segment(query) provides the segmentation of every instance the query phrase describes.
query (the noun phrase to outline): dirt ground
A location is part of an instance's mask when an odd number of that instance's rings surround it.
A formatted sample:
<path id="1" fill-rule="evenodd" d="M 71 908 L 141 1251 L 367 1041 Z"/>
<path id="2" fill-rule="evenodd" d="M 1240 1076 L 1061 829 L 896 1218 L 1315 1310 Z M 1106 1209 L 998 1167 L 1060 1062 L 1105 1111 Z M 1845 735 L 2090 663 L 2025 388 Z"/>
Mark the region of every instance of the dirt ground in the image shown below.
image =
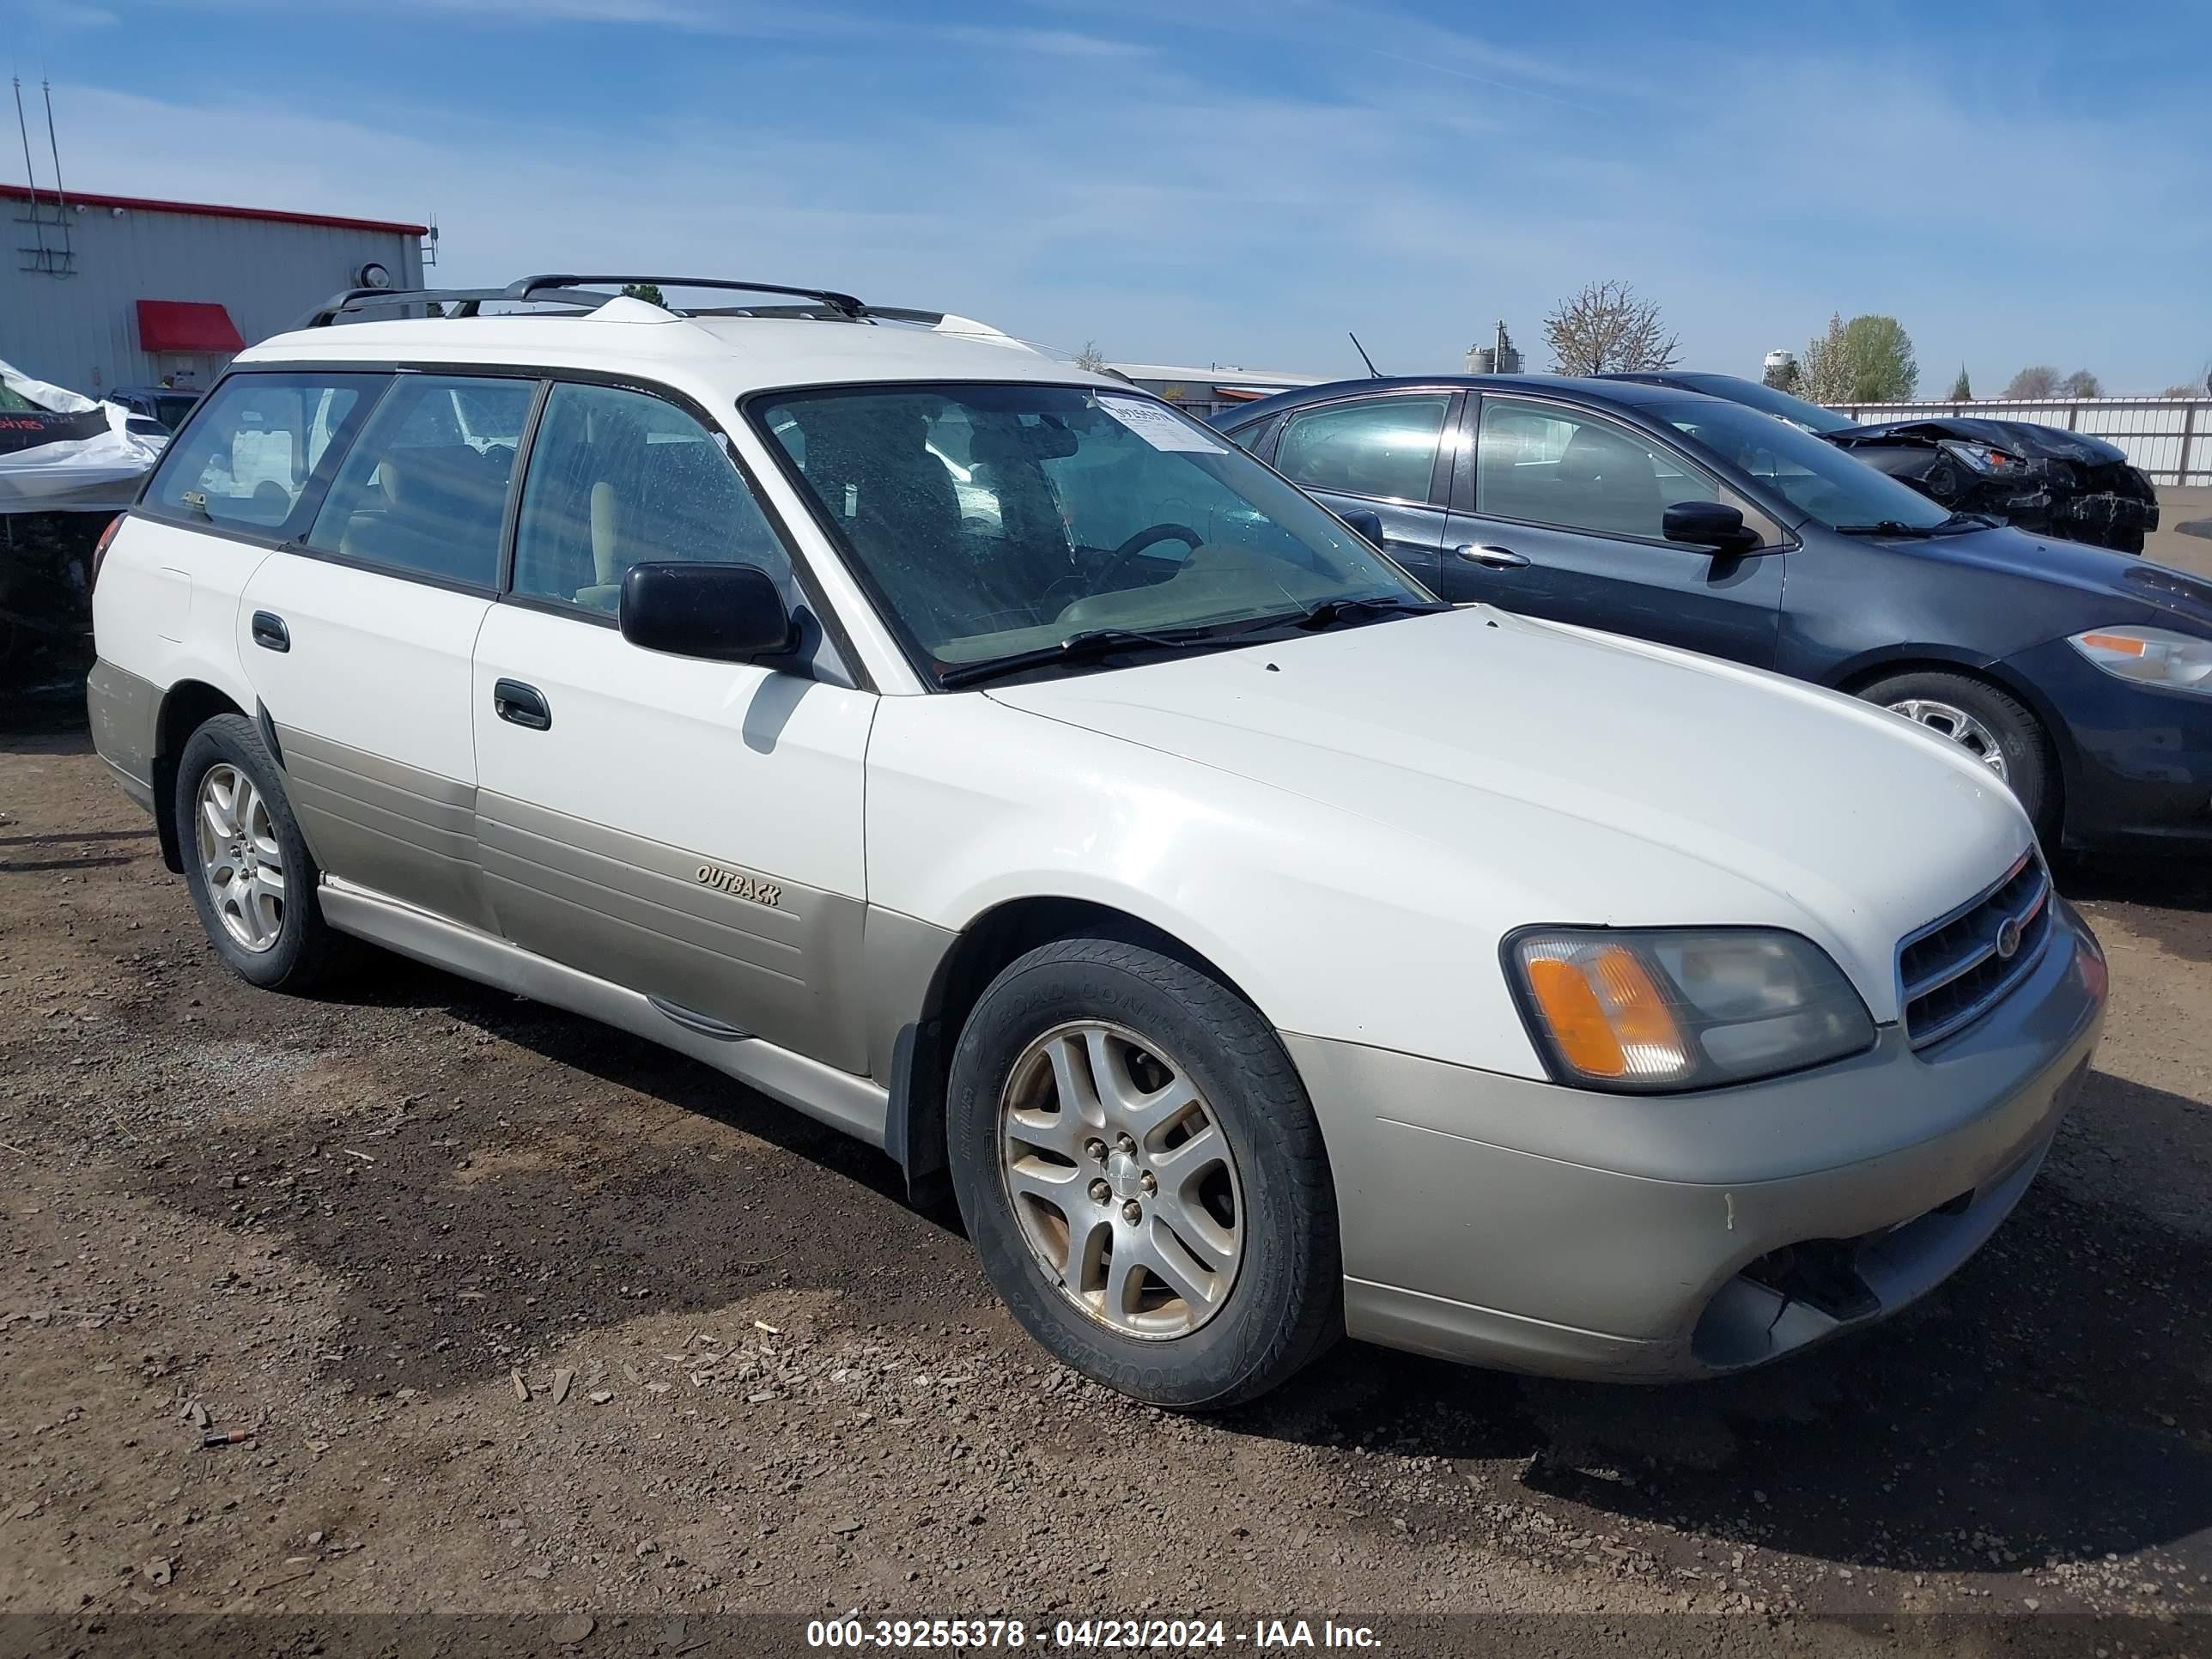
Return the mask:
<path id="1" fill-rule="evenodd" d="M 138 811 L 109 784 L 80 731 L 0 738 L 0 1647 L 87 1651 L 145 1613 L 335 1616 L 420 1610 L 547 1615 L 545 1649 L 647 1630 L 662 1652 L 700 1648 L 681 1621 L 736 1613 L 1065 1616 L 1513 1613 L 1544 1652 L 1652 1651 L 1654 1632 L 1699 1626 L 1698 1650 L 1888 1651 L 1918 1631 L 1991 1652 L 2051 1632 L 2054 1651 L 2189 1651 L 2212 1592 L 2212 860 L 2064 872 L 2110 951 L 2115 1004 L 2096 1073 L 2044 1176 L 1988 1250 L 1918 1310 L 1859 1338 L 1729 1383 L 1644 1391 L 1515 1379 L 1346 1345 L 1280 1395 L 1224 1419 L 1184 1421 L 1129 1404 L 1050 1364 L 997 1307 L 958 1233 L 905 1206 L 889 1162 L 678 1058 L 603 1028 L 388 957 L 323 1000 L 271 997 L 221 970 Z"/>

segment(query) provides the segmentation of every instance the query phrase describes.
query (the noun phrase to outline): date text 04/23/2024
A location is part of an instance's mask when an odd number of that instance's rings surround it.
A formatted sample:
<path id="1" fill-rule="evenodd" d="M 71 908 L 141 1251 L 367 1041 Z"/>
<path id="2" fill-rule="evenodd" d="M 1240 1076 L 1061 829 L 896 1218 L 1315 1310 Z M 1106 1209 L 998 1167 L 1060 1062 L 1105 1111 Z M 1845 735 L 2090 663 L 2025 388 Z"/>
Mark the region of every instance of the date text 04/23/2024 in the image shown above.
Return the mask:
<path id="1" fill-rule="evenodd" d="M 1121 1619 L 1061 1620 L 1034 1630 L 1020 1619 L 864 1620 L 851 1619 L 809 1620 L 805 1635 L 809 1648 L 890 1650 L 1018 1649 L 1030 1646 L 1055 1650 L 1174 1652 L 1242 1648 L 1256 1651 L 1316 1649 L 1377 1650 L 1383 1645 L 1379 1633 L 1370 1626 L 1320 1620 L 1260 1618 L 1241 1629 L 1219 1620 Z"/>

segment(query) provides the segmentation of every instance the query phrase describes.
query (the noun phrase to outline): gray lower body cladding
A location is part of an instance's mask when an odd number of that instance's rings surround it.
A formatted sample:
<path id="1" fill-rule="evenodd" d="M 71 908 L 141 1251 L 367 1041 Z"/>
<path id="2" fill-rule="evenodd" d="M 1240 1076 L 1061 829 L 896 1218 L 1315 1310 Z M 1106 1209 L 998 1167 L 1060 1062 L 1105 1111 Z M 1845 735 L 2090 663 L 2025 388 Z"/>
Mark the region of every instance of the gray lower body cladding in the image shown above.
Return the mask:
<path id="1" fill-rule="evenodd" d="M 97 660 L 87 680 L 88 715 L 94 749 L 125 792 L 149 811 L 155 807 L 155 777 L 161 696 L 161 688 L 102 659 Z"/>
<path id="2" fill-rule="evenodd" d="M 867 1071 L 872 1042 L 866 1003 L 838 989 L 860 983 L 866 903 L 501 795 L 287 727 L 280 727 L 289 792 L 307 843 L 327 873 L 750 1034 L 854 1074 Z"/>

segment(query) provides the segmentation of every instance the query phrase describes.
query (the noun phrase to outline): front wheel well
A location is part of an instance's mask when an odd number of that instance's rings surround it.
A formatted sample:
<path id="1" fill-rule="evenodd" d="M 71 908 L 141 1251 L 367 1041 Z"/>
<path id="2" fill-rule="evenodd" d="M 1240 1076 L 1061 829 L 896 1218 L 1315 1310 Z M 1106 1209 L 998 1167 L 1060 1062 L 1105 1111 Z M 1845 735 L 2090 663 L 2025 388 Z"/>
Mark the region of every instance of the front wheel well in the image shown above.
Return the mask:
<path id="1" fill-rule="evenodd" d="M 165 695 L 157 720 L 152 781 L 157 833 L 164 864 L 173 873 L 184 873 L 180 826 L 175 822 L 174 804 L 177 760 L 194 732 L 209 720 L 222 714 L 244 714 L 234 701 L 218 688 L 203 681 L 184 680 L 172 685 Z"/>
<path id="2" fill-rule="evenodd" d="M 1195 950 L 1167 932 L 1127 912 L 1098 902 L 1065 897 L 1035 896 L 1009 901 L 981 915 L 963 930 L 939 963 L 918 1018 L 901 1033 L 896 1059 L 885 1148 L 905 1170 L 910 1198 L 923 1205 L 948 1196 L 945 1110 L 952 1056 L 970 1012 L 998 974 L 1028 951 L 1058 939 L 1103 936 L 1144 945 L 1203 972 L 1248 1002 L 1251 1000 L 1230 976 Z"/>

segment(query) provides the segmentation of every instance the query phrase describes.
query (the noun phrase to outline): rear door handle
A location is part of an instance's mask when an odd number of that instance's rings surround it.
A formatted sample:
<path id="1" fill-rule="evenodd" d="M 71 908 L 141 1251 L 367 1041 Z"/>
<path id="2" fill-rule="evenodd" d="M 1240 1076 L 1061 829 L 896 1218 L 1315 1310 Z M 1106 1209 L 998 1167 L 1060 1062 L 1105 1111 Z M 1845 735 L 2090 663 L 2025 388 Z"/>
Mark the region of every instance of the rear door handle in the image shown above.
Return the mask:
<path id="1" fill-rule="evenodd" d="M 528 729 L 540 731 L 550 729 L 550 707 L 542 693 L 533 687 L 516 680 L 502 678 L 495 683 L 493 701 L 495 710 L 500 719 Z"/>
<path id="2" fill-rule="evenodd" d="M 1455 549 L 1455 556 L 1462 561 L 1499 570 L 1510 570 L 1527 567 L 1531 562 L 1526 556 L 1501 546 L 1467 544 Z"/>
<path id="3" fill-rule="evenodd" d="M 264 611 L 257 611 L 251 618 L 251 637 L 257 645 L 277 653 L 287 653 L 291 648 L 288 627 L 280 617 Z"/>

